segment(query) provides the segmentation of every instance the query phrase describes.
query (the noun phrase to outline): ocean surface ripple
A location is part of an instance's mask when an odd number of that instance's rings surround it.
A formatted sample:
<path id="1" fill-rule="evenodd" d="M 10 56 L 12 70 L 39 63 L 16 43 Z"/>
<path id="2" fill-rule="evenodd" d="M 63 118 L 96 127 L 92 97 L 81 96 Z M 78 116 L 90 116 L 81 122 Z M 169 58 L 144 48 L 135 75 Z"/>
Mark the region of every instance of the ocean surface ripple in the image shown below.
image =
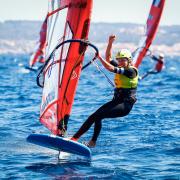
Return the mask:
<path id="1" fill-rule="evenodd" d="M 25 69 L 24 66 L 28 61 L 29 56 L 16 56 L 0 55 L 0 77 L 1 81 L 0 90 L 0 159 L 0 169 L 1 179 L 36 179 L 40 180 L 51 179 L 123 179 L 127 180 L 136 179 L 180 179 L 180 80 L 180 57 L 166 57 L 166 66 L 162 73 L 156 75 L 152 75 L 139 82 L 138 92 L 137 96 L 138 100 L 130 114 L 126 117 L 113 119 L 104 119 L 103 126 L 96 148 L 92 149 L 92 157 L 91 161 L 75 155 L 64 155 L 62 159 L 58 161 L 57 156 L 57 152 L 27 143 L 26 138 L 29 134 L 35 132 L 48 133 L 48 131 L 39 121 L 39 111 L 41 100 L 42 89 L 38 88 L 36 84 L 36 73 Z M 68 134 L 72 136 L 89 115 L 95 111 L 100 106 L 112 98 L 113 94 L 113 90 L 101 73 L 100 74 L 93 65 L 82 72 L 78 86 L 71 116 L 69 121 Z M 81 141 L 88 141 L 92 134 L 93 126 L 81 139 Z M 142 66 L 142 73 L 154 64 L 145 61 Z M 110 78 L 114 78 L 110 74 L 106 72 Z"/>

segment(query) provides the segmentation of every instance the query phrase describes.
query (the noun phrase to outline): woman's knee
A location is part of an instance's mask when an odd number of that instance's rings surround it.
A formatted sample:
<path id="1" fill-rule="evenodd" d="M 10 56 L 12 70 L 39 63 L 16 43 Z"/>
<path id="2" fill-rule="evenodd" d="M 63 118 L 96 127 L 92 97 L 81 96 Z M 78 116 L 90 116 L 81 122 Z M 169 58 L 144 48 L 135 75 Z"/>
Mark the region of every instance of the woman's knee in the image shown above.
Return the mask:
<path id="1" fill-rule="evenodd" d="M 125 116 L 129 114 L 131 112 L 132 108 L 133 107 L 127 107 L 124 111 L 123 116 Z"/>
<path id="2" fill-rule="evenodd" d="M 122 110 L 123 109 L 115 110 L 117 111 L 112 114 L 117 117 L 122 117 L 127 116 L 130 112 L 132 108 L 125 108 Z"/>
<path id="3" fill-rule="evenodd" d="M 127 116 L 130 112 L 130 110 L 126 110 L 125 112 L 124 110 L 123 116 Z"/>
<path id="4" fill-rule="evenodd" d="M 96 111 L 96 112 L 90 115 L 89 118 L 90 119 L 95 121 L 99 121 L 99 120 L 103 119 L 103 114 L 105 113 L 99 113 L 99 111 Z"/>

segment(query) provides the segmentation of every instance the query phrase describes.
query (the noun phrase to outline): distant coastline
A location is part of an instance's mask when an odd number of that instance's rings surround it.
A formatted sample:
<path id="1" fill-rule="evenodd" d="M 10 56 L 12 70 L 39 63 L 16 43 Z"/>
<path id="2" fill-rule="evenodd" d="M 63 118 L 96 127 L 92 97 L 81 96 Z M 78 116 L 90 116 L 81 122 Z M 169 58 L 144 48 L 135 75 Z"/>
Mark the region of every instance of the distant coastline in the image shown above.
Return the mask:
<path id="1" fill-rule="evenodd" d="M 38 21 L 7 21 L 3 22 L 0 22 L 0 54 L 30 54 L 35 48 L 37 40 L 38 42 L 40 27 L 42 22 Z M 128 48 L 133 51 L 138 47 L 139 41 L 143 34 L 144 30 L 144 26 L 140 24 L 122 23 L 92 23 L 91 25 L 89 39 L 99 47 L 100 51 L 104 53 L 108 37 L 112 33 L 117 35 L 117 39 L 114 45 L 114 52 L 120 48 Z M 154 53 L 162 52 L 166 55 L 171 56 L 180 56 L 180 26 L 176 25 L 170 26 L 161 26 L 158 30 L 157 36 L 153 42 L 151 49 Z"/>

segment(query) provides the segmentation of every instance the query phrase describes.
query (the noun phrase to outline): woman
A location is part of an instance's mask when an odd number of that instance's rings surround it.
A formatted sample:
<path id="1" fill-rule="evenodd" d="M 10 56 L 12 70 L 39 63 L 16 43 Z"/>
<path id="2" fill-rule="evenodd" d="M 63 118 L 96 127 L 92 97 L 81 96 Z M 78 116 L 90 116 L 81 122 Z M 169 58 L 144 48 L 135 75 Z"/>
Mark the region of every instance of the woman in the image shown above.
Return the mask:
<path id="1" fill-rule="evenodd" d="M 91 126 L 94 122 L 94 133 L 91 140 L 87 143 L 87 146 L 91 147 L 95 147 L 97 139 L 99 135 L 102 125 L 102 119 L 109 118 L 113 118 L 122 117 L 128 115 L 132 108 L 136 100 L 136 90 L 138 82 L 138 72 L 136 68 L 132 66 L 132 56 L 129 50 L 123 49 L 116 54 L 116 58 L 117 62 L 113 60 L 111 60 L 112 50 L 112 45 L 115 39 L 115 35 L 110 35 L 108 45 L 106 51 L 106 60 L 104 60 L 101 56 L 97 55 L 99 59 L 105 68 L 110 71 L 114 73 L 115 73 L 114 81 L 116 87 L 114 91 L 114 95 L 113 99 L 102 106 L 94 113 L 88 117 L 88 118 L 81 127 L 78 131 L 71 139 L 72 140 L 77 141 Z"/>

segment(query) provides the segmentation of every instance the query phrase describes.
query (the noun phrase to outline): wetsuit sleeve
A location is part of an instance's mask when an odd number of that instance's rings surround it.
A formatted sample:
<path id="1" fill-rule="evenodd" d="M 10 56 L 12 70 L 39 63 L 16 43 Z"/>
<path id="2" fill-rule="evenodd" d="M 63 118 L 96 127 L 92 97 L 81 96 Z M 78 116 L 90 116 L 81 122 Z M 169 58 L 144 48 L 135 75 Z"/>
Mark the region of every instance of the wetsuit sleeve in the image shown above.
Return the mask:
<path id="1" fill-rule="evenodd" d="M 114 60 L 112 60 L 111 59 L 110 64 L 116 67 L 118 67 L 118 63 Z"/>
<path id="2" fill-rule="evenodd" d="M 128 77 L 129 78 L 135 78 L 136 77 L 138 73 L 136 69 L 134 68 L 127 68 L 129 69 L 115 67 L 114 69 L 114 73 L 121 74 L 122 74 Z"/>
<path id="3" fill-rule="evenodd" d="M 156 61 L 160 63 L 161 64 L 163 64 L 163 61 L 155 56 L 152 55 L 151 58 Z"/>
<path id="4" fill-rule="evenodd" d="M 157 56 L 152 55 L 151 58 L 156 61 L 159 61 L 159 58 L 155 57 Z"/>

